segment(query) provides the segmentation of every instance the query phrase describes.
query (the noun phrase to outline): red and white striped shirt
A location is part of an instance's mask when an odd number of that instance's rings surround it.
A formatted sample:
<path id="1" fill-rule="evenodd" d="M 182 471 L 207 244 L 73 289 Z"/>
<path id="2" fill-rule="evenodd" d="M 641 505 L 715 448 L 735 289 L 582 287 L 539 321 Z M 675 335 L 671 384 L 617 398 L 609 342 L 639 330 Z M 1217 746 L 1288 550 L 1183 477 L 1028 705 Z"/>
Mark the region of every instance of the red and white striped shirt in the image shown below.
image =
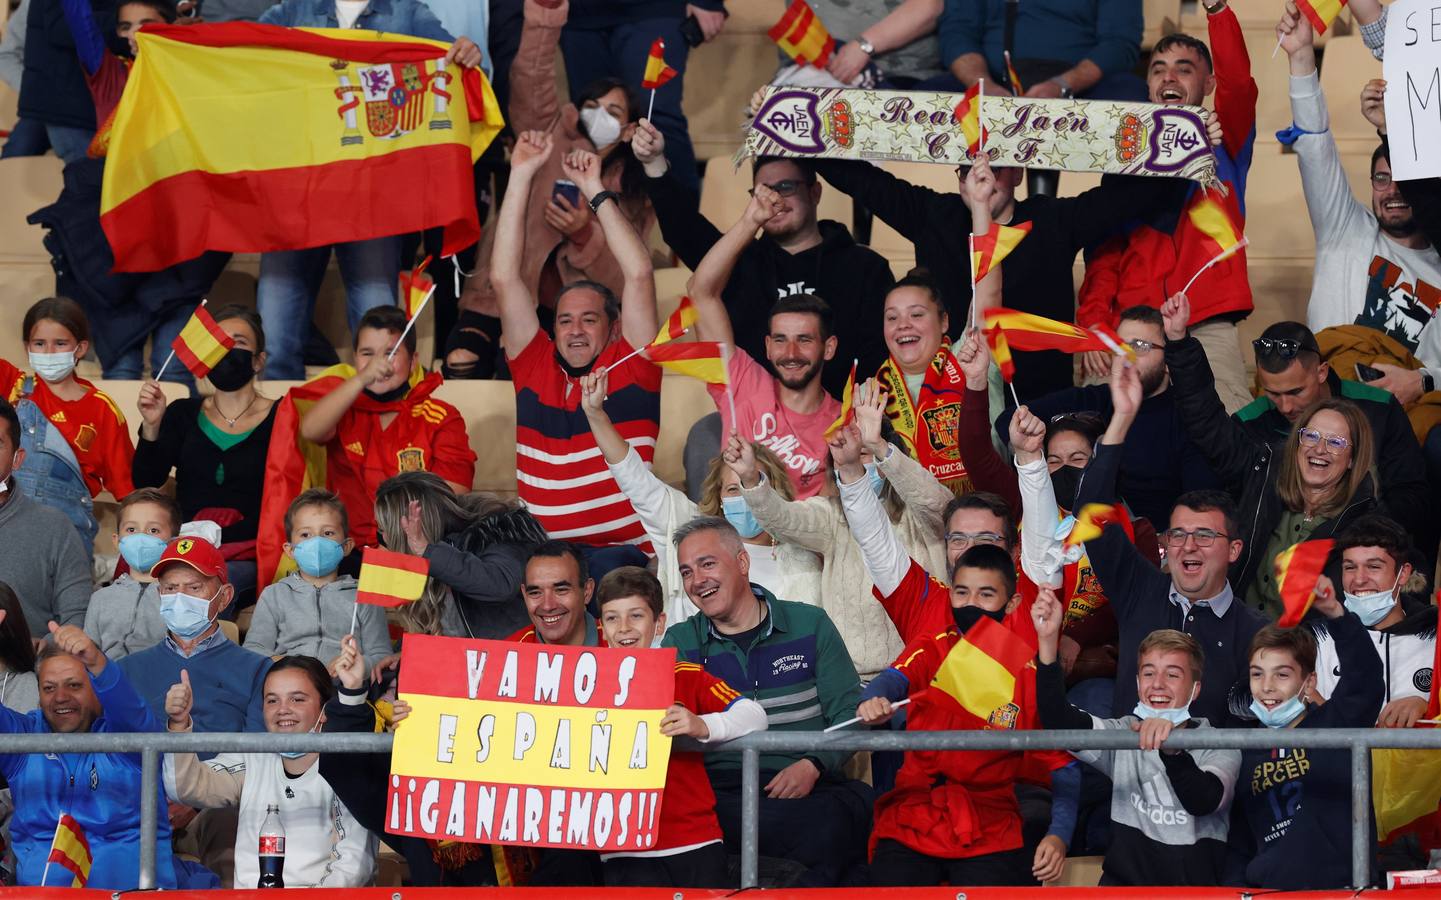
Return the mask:
<path id="1" fill-rule="evenodd" d="M 609 471 L 581 407 L 580 381 L 568 375 L 558 362 L 552 338 L 540 329 L 530 343 L 509 362 L 516 393 L 516 442 L 518 495 L 552 538 L 594 546 L 633 544 L 652 552 L 640 519 Z M 647 466 L 652 465 L 659 428 L 661 369 L 637 355 L 610 372 L 605 409 L 618 431 L 637 451 Z M 633 348 L 622 338 L 604 348 L 594 365 L 603 367 L 631 353 Z"/>

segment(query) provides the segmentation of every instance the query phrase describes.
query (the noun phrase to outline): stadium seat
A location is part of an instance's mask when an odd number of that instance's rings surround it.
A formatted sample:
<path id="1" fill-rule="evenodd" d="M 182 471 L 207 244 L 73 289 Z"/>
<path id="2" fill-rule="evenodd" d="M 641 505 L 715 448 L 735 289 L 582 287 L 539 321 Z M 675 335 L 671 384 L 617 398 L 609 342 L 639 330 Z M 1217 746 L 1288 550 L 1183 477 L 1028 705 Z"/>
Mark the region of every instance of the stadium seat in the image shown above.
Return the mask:
<path id="1" fill-rule="evenodd" d="M 6 84 L 0 83 L 0 131 L 8 131 L 12 129 L 18 117 L 17 107 L 18 103 L 18 94 Z"/>
<path id="2" fill-rule="evenodd" d="M 0 357 L 19 365 L 25 365 L 26 353 L 21 327 L 24 312 L 38 299 L 53 295 L 55 290 L 55 276 L 49 260 L 45 258 L 26 261 L 0 261 Z"/>
<path id="3" fill-rule="evenodd" d="M 41 260 L 48 262 L 49 256 L 42 243 L 42 228 L 26 223 L 26 217 L 36 210 L 54 202 L 61 192 L 63 164 L 59 158 L 47 155 L 39 157 L 12 158 L 0 160 L 0 197 L 4 198 L 0 221 L 0 264 Z"/>
<path id="4" fill-rule="evenodd" d="M 687 267 L 674 267 L 655 270 L 656 295 L 658 304 L 658 318 L 662 323 L 674 312 L 686 292 L 686 286 L 692 274 Z M 684 336 L 681 340 L 695 340 L 693 331 Z"/>
<path id="5" fill-rule="evenodd" d="M 1181 29 L 1182 3 L 1178 0 L 1143 0 L 1143 8 L 1144 24 L 1141 43 L 1143 53 L 1149 51 L 1160 37 Z"/>
<path id="6" fill-rule="evenodd" d="M 1280 152 L 1278 144 L 1257 145 L 1249 175 L 1246 200 L 1247 219 L 1246 232 L 1249 242 L 1248 259 L 1264 258 L 1311 259 L 1314 255 L 1314 240 L 1302 193 L 1297 157 L 1293 154 Z"/>
<path id="7" fill-rule="evenodd" d="M 1275 132 L 1288 127 L 1292 119 L 1289 96 L 1289 67 L 1284 54 L 1279 54 L 1272 60 L 1271 54 L 1276 44 L 1275 30 L 1247 30 L 1244 36 L 1251 62 L 1252 74 L 1259 90 L 1257 105 L 1257 153 L 1261 144 L 1275 144 Z M 1204 38 L 1204 24 L 1201 32 Z"/>
<path id="8" fill-rule="evenodd" d="M 764 18 L 737 13 L 729 20 L 725 29 L 713 42 L 691 50 L 687 63 L 682 109 L 686 116 L 697 160 L 712 160 L 726 162 L 740 144 L 742 113 L 755 89 L 768 81 L 778 66 L 778 50 L 765 32 L 775 20 L 762 24 Z M 737 8 L 762 6 L 755 0 L 732 5 Z M 778 3 L 773 5 L 777 20 L 783 7 Z"/>

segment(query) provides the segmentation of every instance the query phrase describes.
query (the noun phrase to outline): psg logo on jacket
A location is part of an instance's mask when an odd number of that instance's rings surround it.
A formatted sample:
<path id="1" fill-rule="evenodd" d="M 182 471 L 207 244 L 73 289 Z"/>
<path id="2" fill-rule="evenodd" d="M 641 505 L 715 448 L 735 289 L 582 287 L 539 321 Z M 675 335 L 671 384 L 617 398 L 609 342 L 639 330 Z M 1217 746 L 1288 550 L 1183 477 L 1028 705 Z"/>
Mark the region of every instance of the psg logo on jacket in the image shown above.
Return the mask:
<path id="1" fill-rule="evenodd" d="M 1413 677 L 1413 685 L 1417 690 L 1430 693 L 1433 679 L 1433 668 L 1428 667 L 1415 670 Z"/>

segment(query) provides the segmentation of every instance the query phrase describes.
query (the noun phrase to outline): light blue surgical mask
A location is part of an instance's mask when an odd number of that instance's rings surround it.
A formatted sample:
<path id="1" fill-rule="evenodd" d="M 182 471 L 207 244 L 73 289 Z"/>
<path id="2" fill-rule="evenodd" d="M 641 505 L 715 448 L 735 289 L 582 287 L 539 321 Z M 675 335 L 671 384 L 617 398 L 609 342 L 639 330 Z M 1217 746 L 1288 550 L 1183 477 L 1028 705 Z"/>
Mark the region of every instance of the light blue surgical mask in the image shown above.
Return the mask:
<path id="1" fill-rule="evenodd" d="M 1344 605 L 1347 610 L 1357 615 L 1363 625 L 1369 628 L 1382 620 L 1396 604 L 1395 593 L 1400 577 L 1399 572 L 1397 578 L 1391 589 L 1362 595 L 1353 594 L 1348 592 L 1344 593 Z"/>
<path id="2" fill-rule="evenodd" d="M 308 755 L 309 751 L 278 751 L 278 755 L 285 759 L 296 759 Z M 318 717 L 316 723 L 309 729 L 307 733 L 315 733 L 319 727 L 320 723 L 320 719 Z"/>
<path id="3" fill-rule="evenodd" d="M 737 531 L 742 538 L 747 539 L 756 537 L 763 529 L 746 502 L 745 498 L 741 496 L 727 496 L 722 498 L 722 509 L 724 517 Z"/>
<path id="4" fill-rule="evenodd" d="M 291 554 L 303 573 L 312 577 L 320 577 L 330 575 L 337 570 L 344 556 L 343 546 L 334 540 L 323 536 L 314 536 L 291 546 Z"/>
<path id="5" fill-rule="evenodd" d="M 1279 728 L 1286 727 L 1304 712 L 1306 708 L 1299 693 L 1280 704 L 1273 709 L 1269 709 L 1262 705 L 1259 700 L 1253 699 L 1250 705 L 1250 709 L 1265 726 L 1272 728 Z"/>
<path id="6" fill-rule="evenodd" d="M 189 641 L 199 636 L 209 627 L 213 620 L 209 615 L 209 606 L 214 597 L 207 599 L 183 593 L 174 593 L 161 595 L 160 614 L 168 631 L 183 640 Z"/>
<path id="7" fill-rule="evenodd" d="M 148 573 L 164 552 L 167 542 L 153 535 L 142 533 L 132 533 L 121 538 L 119 542 L 119 551 L 132 571 L 141 574 Z"/>
<path id="8" fill-rule="evenodd" d="M 72 373 L 76 366 L 76 354 L 72 351 L 49 353 L 29 352 L 29 362 L 31 367 L 46 383 L 56 383 L 62 381 Z"/>
<path id="9" fill-rule="evenodd" d="M 866 463 L 865 468 L 870 485 L 873 491 L 878 497 L 881 495 L 885 482 L 875 463 Z"/>
<path id="10" fill-rule="evenodd" d="M 1179 727 L 1184 725 L 1190 720 L 1189 705 L 1179 708 L 1154 708 L 1143 702 L 1138 702 L 1133 711 L 1134 715 L 1141 720 L 1154 719 L 1164 719 Z"/>

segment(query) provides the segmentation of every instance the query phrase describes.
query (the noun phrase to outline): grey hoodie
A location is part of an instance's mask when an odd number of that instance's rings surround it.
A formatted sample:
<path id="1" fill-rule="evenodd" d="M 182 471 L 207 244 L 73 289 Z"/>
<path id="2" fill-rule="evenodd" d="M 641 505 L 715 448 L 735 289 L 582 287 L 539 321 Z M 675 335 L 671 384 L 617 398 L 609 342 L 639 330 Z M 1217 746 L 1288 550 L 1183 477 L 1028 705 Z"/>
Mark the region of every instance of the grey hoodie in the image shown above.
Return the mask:
<path id="1" fill-rule="evenodd" d="M 60 624 L 82 624 L 93 587 L 90 572 L 88 548 L 83 547 L 77 531 L 62 512 L 37 503 L 25 496 L 15 479 L 10 478 L 6 494 L 0 496 L 0 581 L 10 586 L 17 594 L 32 637 L 48 636 L 48 622 L 52 619 Z"/>
<path id="2" fill-rule="evenodd" d="M 353 577 L 343 576 L 319 588 L 311 585 L 296 571 L 268 587 L 260 594 L 243 647 L 263 655 L 308 655 L 328 665 L 340 652 L 340 640 L 349 632 L 353 615 L 357 615 L 356 592 L 357 582 Z M 392 652 L 384 608 L 362 603 L 358 608 L 356 636 L 369 667 Z"/>
<path id="3" fill-rule="evenodd" d="M 158 644 L 166 635 L 166 629 L 160 614 L 160 599 L 156 582 L 142 583 L 123 573 L 115 582 L 96 591 L 92 596 L 84 619 L 84 630 L 97 644 L 108 659 L 115 660 Z"/>

